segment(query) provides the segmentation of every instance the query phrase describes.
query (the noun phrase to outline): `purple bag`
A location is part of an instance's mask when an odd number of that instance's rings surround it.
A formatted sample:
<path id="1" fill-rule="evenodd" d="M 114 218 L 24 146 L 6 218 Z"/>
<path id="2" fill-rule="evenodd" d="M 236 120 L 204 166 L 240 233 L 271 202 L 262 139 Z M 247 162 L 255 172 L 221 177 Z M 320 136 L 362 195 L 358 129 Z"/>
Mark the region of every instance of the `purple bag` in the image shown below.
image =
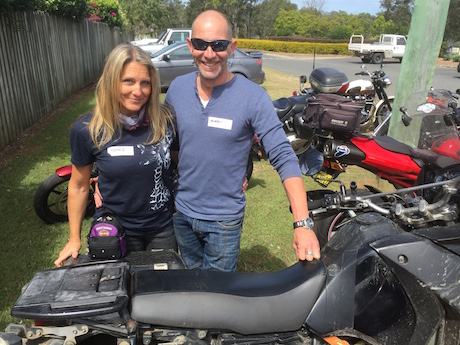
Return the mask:
<path id="1" fill-rule="evenodd" d="M 105 209 L 102 214 L 93 224 L 88 237 L 88 246 L 91 259 L 121 259 L 126 253 L 126 248 L 125 233 L 123 227 L 118 220 L 113 212 L 109 209 Z"/>

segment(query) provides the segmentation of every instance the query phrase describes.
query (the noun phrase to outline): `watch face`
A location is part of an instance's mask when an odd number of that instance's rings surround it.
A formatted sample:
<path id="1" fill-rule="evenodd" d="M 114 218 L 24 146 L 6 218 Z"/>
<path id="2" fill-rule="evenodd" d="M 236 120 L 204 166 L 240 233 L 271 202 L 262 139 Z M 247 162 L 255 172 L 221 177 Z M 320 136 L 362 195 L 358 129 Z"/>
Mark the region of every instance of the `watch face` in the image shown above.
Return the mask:
<path id="1" fill-rule="evenodd" d="M 314 225 L 314 223 L 312 219 L 311 218 L 307 218 L 306 220 L 305 218 L 305 223 L 307 227 L 308 228 L 312 229 Z"/>

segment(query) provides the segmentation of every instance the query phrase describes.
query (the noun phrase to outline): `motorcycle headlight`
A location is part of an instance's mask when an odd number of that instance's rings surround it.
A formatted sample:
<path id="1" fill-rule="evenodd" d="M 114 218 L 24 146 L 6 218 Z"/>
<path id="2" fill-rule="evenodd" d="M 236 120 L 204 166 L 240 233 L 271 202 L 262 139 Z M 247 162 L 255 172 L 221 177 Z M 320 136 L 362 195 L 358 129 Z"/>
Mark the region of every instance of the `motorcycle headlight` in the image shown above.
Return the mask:
<path id="1" fill-rule="evenodd" d="M 384 77 L 383 79 L 385 86 L 386 87 L 390 86 L 392 83 L 389 77 Z"/>

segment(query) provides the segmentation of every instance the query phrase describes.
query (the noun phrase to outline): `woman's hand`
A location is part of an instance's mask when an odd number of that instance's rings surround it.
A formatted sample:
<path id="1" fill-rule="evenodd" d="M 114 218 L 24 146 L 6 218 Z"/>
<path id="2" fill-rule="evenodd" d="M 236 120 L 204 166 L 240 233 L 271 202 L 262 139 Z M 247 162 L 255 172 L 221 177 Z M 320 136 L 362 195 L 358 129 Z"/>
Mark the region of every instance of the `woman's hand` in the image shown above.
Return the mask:
<path id="1" fill-rule="evenodd" d="M 69 241 L 64 248 L 60 253 L 58 259 L 56 259 L 54 263 L 56 267 L 61 267 L 66 260 L 71 257 L 74 259 L 78 258 L 80 247 L 81 249 L 81 242 L 79 241 L 74 240 L 74 241 L 70 240 Z"/>

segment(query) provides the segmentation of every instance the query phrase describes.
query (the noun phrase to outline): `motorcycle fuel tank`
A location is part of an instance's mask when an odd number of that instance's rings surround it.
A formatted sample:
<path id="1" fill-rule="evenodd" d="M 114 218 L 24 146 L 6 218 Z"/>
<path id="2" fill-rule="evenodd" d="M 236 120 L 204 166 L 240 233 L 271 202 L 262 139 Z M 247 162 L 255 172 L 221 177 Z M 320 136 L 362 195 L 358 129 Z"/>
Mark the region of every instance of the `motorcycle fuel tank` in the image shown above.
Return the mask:
<path id="1" fill-rule="evenodd" d="M 349 83 L 347 76 L 342 72 L 336 69 L 332 68 L 317 68 L 312 71 L 309 79 L 311 86 L 315 92 L 322 93 L 336 93 L 340 94 L 345 92 L 347 90 Z"/>

